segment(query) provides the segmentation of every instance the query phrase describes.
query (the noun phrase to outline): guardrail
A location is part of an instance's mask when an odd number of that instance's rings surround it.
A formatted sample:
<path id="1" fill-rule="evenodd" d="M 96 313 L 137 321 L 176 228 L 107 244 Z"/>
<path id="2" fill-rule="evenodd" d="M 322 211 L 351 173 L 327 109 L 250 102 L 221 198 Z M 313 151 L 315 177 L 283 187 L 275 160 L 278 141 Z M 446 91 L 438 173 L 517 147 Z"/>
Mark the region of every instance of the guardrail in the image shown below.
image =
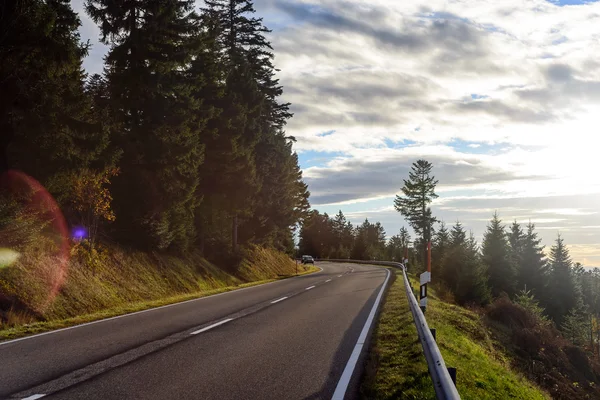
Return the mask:
<path id="1" fill-rule="evenodd" d="M 406 269 L 403 264 L 395 262 L 360 260 L 330 259 L 322 259 L 318 261 L 324 261 L 369 264 L 388 266 L 402 269 L 403 277 L 410 308 L 427 363 L 430 375 L 433 383 L 436 396 L 438 400 L 459 400 L 460 397 L 456 388 L 455 381 L 451 376 L 449 370 L 446 366 L 433 334 L 429 327 L 422 311 L 413 292 L 407 276 Z"/>

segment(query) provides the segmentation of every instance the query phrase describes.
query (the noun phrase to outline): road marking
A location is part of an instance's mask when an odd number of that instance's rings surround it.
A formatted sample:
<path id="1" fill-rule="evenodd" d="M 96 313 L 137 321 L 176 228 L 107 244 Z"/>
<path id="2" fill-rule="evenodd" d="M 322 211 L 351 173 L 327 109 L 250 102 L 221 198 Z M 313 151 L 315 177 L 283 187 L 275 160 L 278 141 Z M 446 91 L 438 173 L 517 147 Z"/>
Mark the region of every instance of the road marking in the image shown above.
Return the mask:
<path id="1" fill-rule="evenodd" d="M 313 286 L 308 287 L 304 290 L 309 290 L 314 288 L 316 286 L 313 285 Z"/>
<path id="2" fill-rule="evenodd" d="M 205 332 L 209 330 L 224 324 L 233 320 L 233 318 L 229 318 L 229 319 L 224 320 L 211 325 L 196 331 L 192 332 L 191 335 L 194 335 Z"/>
<path id="3" fill-rule="evenodd" d="M 285 297 L 283 297 L 279 299 L 272 301 L 271 304 L 274 304 L 284 300 L 288 298 L 286 295 Z"/>
<path id="4" fill-rule="evenodd" d="M 338 275 L 338 278 L 342 277 L 344 275 Z"/>
<path id="5" fill-rule="evenodd" d="M 390 273 L 389 269 L 386 269 L 387 273 L 385 280 L 380 290 L 368 317 L 350 357 L 346 365 L 331 400 L 343 400 L 353 374 L 355 368 L 364 345 L 369 331 L 380 303 L 389 279 Z"/>
<path id="6" fill-rule="evenodd" d="M 0 341 L 0 346 L 12 343 L 35 338 L 64 331 L 78 328 L 103 322 L 105 322 L 130 316 L 144 313 L 192 302 L 198 301 L 232 293 L 257 288 L 284 281 L 283 279 L 254 286 L 236 289 L 208 296 L 206 296 L 156 307 L 116 316 L 89 322 L 41 333 L 35 335 L 27 336 L 6 341 Z M 309 275 L 315 275 L 323 272 L 323 268 L 317 267 L 320 270 Z"/>
<path id="7" fill-rule="evenodd" d="M 331 279 L 327 279 L 329 280 L 326 280 L 326 283 L 331 281 Z"/>
<path id="8" fill-rule="evenodd" d="M 28 397 L 21 399 L 22 400 L 34 400 L 39 399 L 46 396 L 45 394 L 35 394 Z"/>

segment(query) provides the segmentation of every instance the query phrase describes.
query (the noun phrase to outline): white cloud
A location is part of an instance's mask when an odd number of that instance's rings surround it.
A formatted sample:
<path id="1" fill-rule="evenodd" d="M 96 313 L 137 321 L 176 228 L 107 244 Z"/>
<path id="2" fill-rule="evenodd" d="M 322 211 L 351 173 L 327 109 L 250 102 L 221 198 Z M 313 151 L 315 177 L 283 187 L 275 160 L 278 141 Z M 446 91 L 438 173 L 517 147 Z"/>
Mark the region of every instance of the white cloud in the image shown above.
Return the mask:
<path id="1" fill-rule="evenodd" d="M 546 244 L 551 244 L 558 230 L 563 231 L 575 258 L 600 266 L 599 225 L 600 176 L 597 172 L 597 117 L 600 113 L 600 19 L 600 2 L 563 8 L 544 0 L 461 1 L 333 0 L 255 0 L 256 10 L 275 31 L 270 34 L 286 102 L 290 100 L 295 117 L 288 123 L 287 133 L 296 137 L 298 152 L 336 152 L 328 162 L 304 170 L 314 204 L 325 210 L 352 209 L 354 220 L 369 216 L 381 221 L 393 234 L 403 223 L 397 212 L 381 206 L 381 201 L 392 200 L 414 159 L 425 158 L 433 162 L 441 196 L 434 204 L 436 214 L 450 222 L 460 218 L 480 236 L 485 228 L 485 221 L 496 209 L 508 220 L 537 220 Z M 82 37 L 95 45 L 84 67 L 92 72 L 100 72 L 105 47 L 97 43 L 98 28 L 83 14 Z M 83 0 L 73 0 L 74 9 L 81 12 Z"/>

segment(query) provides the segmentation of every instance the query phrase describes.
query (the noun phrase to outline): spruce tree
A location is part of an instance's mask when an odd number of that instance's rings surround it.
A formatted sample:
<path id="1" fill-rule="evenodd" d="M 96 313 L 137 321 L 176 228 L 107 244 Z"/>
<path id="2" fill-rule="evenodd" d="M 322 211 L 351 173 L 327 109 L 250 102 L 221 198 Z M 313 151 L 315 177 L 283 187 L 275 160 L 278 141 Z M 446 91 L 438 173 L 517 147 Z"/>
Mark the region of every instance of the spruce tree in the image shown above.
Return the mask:
<path id="1" fill-rule="evenodd" d="M 467 243 L 466 232 L 461 223 L 457 221 L 450 231 L 450 246 L 444 258 L 440 276 L 443 282 L 454 292 L 456 291 L 458 283 L 458 276 L 462 270 L 462 265 L 461 263 L 464 257 L 466 245 Z"/>
<path id="2" fill-rule="evenodd" d="M 431 174 L 433 166 L 430 162 L 421 159 L 417 161 L 412 165 L 408 180 L 404 179 L 404 185 L 401 189 L 403 196 L 397 195 L 394 202 L 395 209 L 403 215 L 414 231 L 421 238 L 422 258 L 422 262 L 425 266 L 425 258 L 427 243 L 432 240 L 433 226 L 437 219 L 432 214 L 429 204 L 439 196 L 435 192 L 435 188 L 438 182 Z"/>
<path id="3" fill-rule="evenodd" d="M 535 230 L 535 224 L 529 223 L 523 238 L 522 249 L 522 253 L 519 266 L 517 273 L 518 288 L 529 290 L 539 299 L 544 299 L 546 290 L 548 268 L 544 252 L 544 248 L 541 244 L 541 239 L 539 239 Z"/>
<path id="4" fill-rule="evenodd" d="M 387 255 L 390 260 L 403 263 L 405 255 L 405 250 L 408 249 L 411 238 L 408 231 L 405 227 L 401 227 L 399 234 L 395 235 L 389 240 L 388 244 L 388 248 Z"/>
<path id="5" fill-rule="evenodd" d="M 459 222 L 452 229 L 452 235 L 454 239 L 450 248 L 447 254 L 444 258 L 444 264 L 441 273 L 442 280 L 446 285 L 454 294 L 457 301 L 461 304 L 485 304 L 489 302 L 491 293 L 487 281 L 487 277 L 485 265 L 482 262 L 478 249 L 477 243 L 472 234 L 467 239 L 465 230 Z"/>
<path id="6" fill-rule="evenodd" d="M 577 298 L 575 284 L 571 271 L 572 263 L 568 250 L 565 245 L 562 238 L 559 234 L 553 247 L 552 245 L 549 258 L 550 268 L 548 286 L 545 294 L 546 298 L 545 307 L 549 315 L 555 322 L 559 326 L 561 326 L 567 314 L 576 308 L 577 304 Z"/>
<path id="7" fill-rule="evenodd" d="M 484 235 L 482 249 L 482 258 L 489 275 L 489 283 L 493 295 L 496 296 L 503 292 L 512 295 L 515 290 L 515 268 L 510 259 L 510 250 L 505 228 L 498 217 L 497 213 L 495 213 Z"/>
<path id="8" fill-rule="evenodd" d="M 448 230 L 445 223 L 442 221 L 439 228 L 434 235 L 432 251 L 432 265 L 439 268 L 443 265 L 443 261 L 449 249 L 451 242 L 450 232 Z"/>
<path id="9" fill-rule="evenodd" d="M 513 267 L 518 278 L 522 262 L 524 248 L 523 250 L 525 236 L 521 227 L 515 219 L 512 224 L 509 233 L 508 231 L 509 253 L 509 258 L 510 262 Z M 516 289 L 518 290 L 521 288 L 517 287 Z M 517 279 L 517 285 L 519 283 Z"/>
<path id="10" fill-rule="evenodd" d="M 257 195 L 257 202 L 251 217 L 241 228 L 242 240 L 246 241 L 251 240 L 256 243 L 268 245 L 284 250 L 283 245 L 293 226 L 297 224 L 307 212 L 309 206 L 308 199 L 309 193 L 306 185 L 302 180 L 302 172 L 299 167 L 297 156 L 292 150 L 292 140 L 281 133 L 269 136 L 257 146 L 257 171 L 260 171 L 260 190 Z M 337 241 L 336 245 L 340 246 L 346 222 L 345 217 L 339 215 L 332 221 Z"/>
<path id="11" fill-rule="evenodd" d="M 87 0 L 86 9 L 92 20 L 100 26 L 102 43 L 111 46 L 105 60 L 114 117 L 120 129 L 115 141 L 123 150 L 122 173 L 115 182 L 115 206 L 121 235 L 142 245 L 165 249 L 169 247 L 186 248 L 194 241 L 194 211 L 197 205 L 196 194 L 198 183 L 198 171 L 203 155 L 198 118 L 199 102 L 193 97 L 192 82 L 186 71 L 194 51 L 194 38 L 198 28 L 192 0 L 167 0 L 159 2 L 148 0 L 124 0 L 118 3 L 108 0 Z"/>
<path id="12" fill-rule="evenodd" d="M 452 228 L 450 234 L 450 247 L 453 248 L 457 247 L 464 244 L 466 241 L 466 232 L 463 227 L 459 220 L 458 220 Z"/>
<path id="13" fill-rule="evenodd" d="M 90 101 L 84 90 L 84 73 L 80 65 L 88 50 L 88 44 L 81 43 L 78 31 L 81 24 L 77 15 L 72 9 L 68 0 L 43 1 L 39 0 L 14 0 L 3 3 L 0 25 L 0 172 L 9 168 L 18 169 L 32 176 L 47 186 L 57 174 L 70 172 L 79 168 L 85 168 L 98 159 L 107 145 L 105 134 L 90 118 Z M 55 195 L 60 195 L 63 188 L 54 186 L 52 190 Z"/>

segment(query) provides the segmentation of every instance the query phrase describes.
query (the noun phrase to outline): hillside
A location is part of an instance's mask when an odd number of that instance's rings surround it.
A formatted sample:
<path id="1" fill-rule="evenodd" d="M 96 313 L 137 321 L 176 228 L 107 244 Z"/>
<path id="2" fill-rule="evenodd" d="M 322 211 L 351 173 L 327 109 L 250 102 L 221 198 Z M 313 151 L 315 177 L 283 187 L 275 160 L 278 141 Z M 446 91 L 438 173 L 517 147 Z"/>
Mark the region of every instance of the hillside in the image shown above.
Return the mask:
<path id="1" fill-rule="evenodd" d="M 92 255 L 81 247 L 74 247 L 67 268 L 63 283 L 57 290 L 53 290 L 63 271 L 58 271 L 57 260 L 22 257 L 15 265 L 0 270 L 0 339 L 6 339 L 148 308 L 287 277 L 296 274 L 296 263 L 286 255 L 277 251 L 258 247 L 250 247 L 244 250 L 235 268 L 228 270 L 221 269 L 195 253 L 177 257 L 165 254 L 137 252 L 116 247 L 107 248 Z M 310 272 L 316 268 L 306 269 L 299 265 L 299 273 Z"/>
<path id="2" fill-rule="evenodd" d="M 457 388 L 462 399 L 503 399 L 508 398 L 531 399 L 544 399 L 550 397 L 512 367 L 510 357 L 493 339 L 490 331 L 477 313 L 441 300 L 435 290 L 428 290 L 429 302 L 426 315 L 430 327 L 437 329 L 437 341 L 447 366 L 457 367 Z M 403 281 L 399 271 L 397 277 L 389 288 L 371 344 L 361 390 L 361 396 L 365 399 L 435 399 L 434 392 L 407 300 Z M 412 283 L 416 288 L 416 282 L 413 278 Z"/>

